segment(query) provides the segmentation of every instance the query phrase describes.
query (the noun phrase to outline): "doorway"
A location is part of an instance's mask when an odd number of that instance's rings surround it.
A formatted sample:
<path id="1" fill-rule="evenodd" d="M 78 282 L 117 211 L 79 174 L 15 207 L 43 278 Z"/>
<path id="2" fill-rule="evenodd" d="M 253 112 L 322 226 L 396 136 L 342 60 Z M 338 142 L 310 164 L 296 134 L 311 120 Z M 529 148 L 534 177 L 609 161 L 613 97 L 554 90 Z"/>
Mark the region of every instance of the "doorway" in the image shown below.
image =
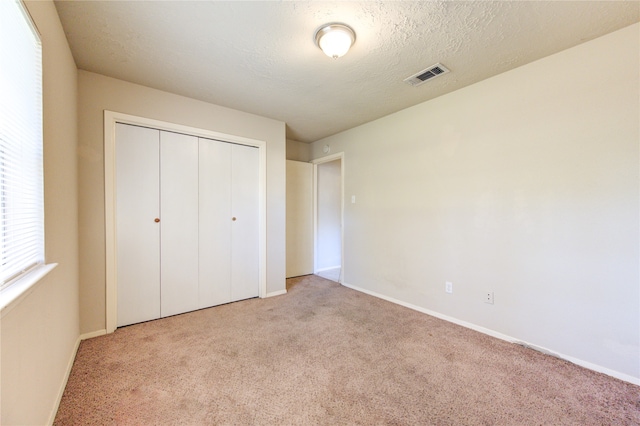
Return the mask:
<path id="1" fill-rule="evenodd" d="M 315 230 L 314 273 L 330 280 L 341 283 L 344 275 L 343 254 L 343 179 L 344 161 L 343 154 L 337 154 L 332 156 L 322 158 L 314 161 L 314 198 L 315 202 L 314 217 Z"/>

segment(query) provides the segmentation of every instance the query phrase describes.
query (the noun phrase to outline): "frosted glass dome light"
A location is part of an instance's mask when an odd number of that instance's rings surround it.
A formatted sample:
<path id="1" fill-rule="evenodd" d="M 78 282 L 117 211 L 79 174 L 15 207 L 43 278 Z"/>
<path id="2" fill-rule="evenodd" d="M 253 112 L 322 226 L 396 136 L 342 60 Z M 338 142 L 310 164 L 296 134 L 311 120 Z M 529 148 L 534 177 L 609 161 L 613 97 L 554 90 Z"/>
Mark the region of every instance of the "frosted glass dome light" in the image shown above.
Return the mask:
<path id="1" fill-rule="evenodd" d="M 344 24 L 332 23 L 323 26 L 316 31 L 315 38 L 316 45 L 328 56 L 335 59 L 346 54 L 355 41 L 355 33 L 351 28 Z"/>

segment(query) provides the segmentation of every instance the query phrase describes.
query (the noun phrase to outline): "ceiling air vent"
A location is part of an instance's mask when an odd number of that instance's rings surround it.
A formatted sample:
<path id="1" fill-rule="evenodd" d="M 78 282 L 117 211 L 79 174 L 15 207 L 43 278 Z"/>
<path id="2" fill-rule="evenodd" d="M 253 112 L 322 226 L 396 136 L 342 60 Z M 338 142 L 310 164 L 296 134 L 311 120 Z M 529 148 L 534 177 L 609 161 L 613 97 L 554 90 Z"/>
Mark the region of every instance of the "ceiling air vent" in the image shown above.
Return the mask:
<path id="1" fill-rule="evenodd" d="M 439 63 L 436 64 L 409 77 L 404 80 L 407 84 L 414 86 L 419 86 L 427 81 L 446 73 L 450 72 L 446 67 Z"/>

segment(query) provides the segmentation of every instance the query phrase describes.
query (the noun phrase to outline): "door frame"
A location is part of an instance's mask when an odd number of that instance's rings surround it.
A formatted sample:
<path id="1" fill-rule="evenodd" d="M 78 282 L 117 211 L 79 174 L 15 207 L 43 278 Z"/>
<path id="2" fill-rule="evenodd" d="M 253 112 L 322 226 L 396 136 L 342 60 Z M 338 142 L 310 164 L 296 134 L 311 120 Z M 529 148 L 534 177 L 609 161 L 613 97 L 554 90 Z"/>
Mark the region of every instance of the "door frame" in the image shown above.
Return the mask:
<path id="1" fill-rule="evenodd" d="M 338 160 L 341 160 L 340 178 L 341 192 L 340 214 L 341 238 L 341 270 L 339 279 L 339 283 L 344 282 L 345 261 L 344 238 L 344 207 L 345 203 L 344 198 L 345 190 L 344 186 L 345 176 L 345 157 L 344 152 L 333 154 L 310 161 L 313 165 L 313 235 L 314 253 L 313 266 L 314 274 L 317 273 L 318 233 L 318 165 Z"/>
<path id="2" fill-rule="evenodd" d="M 105 198 L 106 281 L 106 333 L 112 333 L 117 327 L 117 272 L 116 203 L 116 123 L 134 125 L 195 136 L 224 142 L 257 147 L 259 152 L 259 298 L 267 298 L 266 276 L 266 141 L 247 138 L 158 120 L 105 110 L 104 115 L 104 174 Z"/>

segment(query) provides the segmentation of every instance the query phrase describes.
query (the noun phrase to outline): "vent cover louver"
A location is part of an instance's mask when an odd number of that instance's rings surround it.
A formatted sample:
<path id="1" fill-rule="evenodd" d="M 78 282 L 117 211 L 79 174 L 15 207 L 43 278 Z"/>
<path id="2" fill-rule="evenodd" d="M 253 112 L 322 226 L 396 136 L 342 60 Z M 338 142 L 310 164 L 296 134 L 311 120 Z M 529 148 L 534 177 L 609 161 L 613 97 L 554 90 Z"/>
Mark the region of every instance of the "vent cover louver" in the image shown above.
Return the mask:
<path id="1" fill-rule="evenodd" d="M 419 86 L 427 81 L 446 73 L 450 72 L 446 67 L 439 63 L 436 64 L 431 66 L 409 77 L 404 80 L 407 84 L 414 86 Z"/>

